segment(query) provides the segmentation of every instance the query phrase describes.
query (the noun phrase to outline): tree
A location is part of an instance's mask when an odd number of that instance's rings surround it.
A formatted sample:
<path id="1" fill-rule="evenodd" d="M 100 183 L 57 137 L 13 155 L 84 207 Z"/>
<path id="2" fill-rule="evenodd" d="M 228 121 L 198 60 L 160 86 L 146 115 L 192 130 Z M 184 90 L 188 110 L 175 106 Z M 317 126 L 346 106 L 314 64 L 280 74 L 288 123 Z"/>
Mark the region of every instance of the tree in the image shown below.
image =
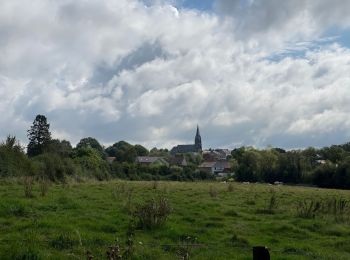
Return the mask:
<path id="1" fill-rule="evenodd" d="M 6 141 L 0 143 L 0 177 L 17 176 L 25 175 L 25 174 L 29 175 L 33 174 L 31 162 L 25 154 L 23 150 L 16 137 L 12 136 L 8 136 Z"/>
<path id="2" fill-rule="evenodd" d="M 51 140 L 45 149 L 45 152 L 58 154 L 60 156 L 64 158 L 66 157 L 70 157 L 72 154 L 73 150 L 71 145 L 69 141 L 65 140 L 64 140 L 55 139 Z"/>
<path id="3" fill-rule="evenodd" d="M 43 153 L 44 152 L 46 147 L 49 143 L 51 139 L 51 134 L 49 130 L 50 124 L 46 122 L 48 121 L 44 115 L 37 115 L 30 129 L 27 132 L 29 133 L 27 134 L 29 141 L 29 143 L 27 147 L 27 152 L 28 156 L 35 156 Z"/>
<path id="4" fill-rule="evenodd" d="M 101 145 L 96 139 L 91 137 L 87 137 L 80 140 L 76 147 L 77 149 L 84 148 L 92 148 L 96 150 L 102 158 L 105 156 L 104 153 L 104 149 Z"/>

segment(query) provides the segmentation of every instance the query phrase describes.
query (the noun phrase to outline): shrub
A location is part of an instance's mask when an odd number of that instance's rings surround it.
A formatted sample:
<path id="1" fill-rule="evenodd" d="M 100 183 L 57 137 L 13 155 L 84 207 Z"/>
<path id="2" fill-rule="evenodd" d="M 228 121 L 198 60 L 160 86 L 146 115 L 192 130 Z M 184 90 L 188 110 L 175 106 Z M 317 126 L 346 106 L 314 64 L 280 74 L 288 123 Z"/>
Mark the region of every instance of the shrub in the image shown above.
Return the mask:
<path id="1" fill-rule="evenodd" d="M 140 204 L 136 206 L 136 211 L 135 209 L 134 216 L 139 220 L 139 224 L 141 228 L 146 229 L 152 229 L 163 225 L 166 221 L 168 217 L 171 212 L 171 208 L 169 203 L 167 199 L 161 196 L 157 199 L 152 199 L 147 201 L 143 204 Z"/>

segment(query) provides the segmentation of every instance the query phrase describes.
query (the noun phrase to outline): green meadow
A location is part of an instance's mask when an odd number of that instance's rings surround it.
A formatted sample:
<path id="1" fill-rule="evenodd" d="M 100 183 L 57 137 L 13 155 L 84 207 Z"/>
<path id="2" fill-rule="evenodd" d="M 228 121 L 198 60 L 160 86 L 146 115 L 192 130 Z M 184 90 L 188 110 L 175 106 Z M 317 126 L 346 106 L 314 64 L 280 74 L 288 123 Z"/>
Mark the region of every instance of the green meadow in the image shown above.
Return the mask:
<path id="1" fill-rule="evenodd" d="M 269 248 L 272 259 L 350 259 L 350 232 L 349 207 L 350 191 L 291 186 L 275 186 L 263 184 L 226 183 L 214 182 L 148 182 L 116 181 L 100 182 L 88 181 L 80 183 L 70 182 L 66 184 L 51 184 L 43 197 L 38 183 L 34 184 L 31 198 L 25 196 L 23 182 L 16 180 L 2 180 L 0 184 L 0 259 L 88 259 L 106 259 L 107 251 L 117 247 L 121 252 L 128 249 L 130 259 L 252 259 L 252 246 L 263 245 Z M 171 210 L 163 224 L 152 228 L 143 228 L 134 212 L 151 199 L 157 200 L 164 198 Z"/>

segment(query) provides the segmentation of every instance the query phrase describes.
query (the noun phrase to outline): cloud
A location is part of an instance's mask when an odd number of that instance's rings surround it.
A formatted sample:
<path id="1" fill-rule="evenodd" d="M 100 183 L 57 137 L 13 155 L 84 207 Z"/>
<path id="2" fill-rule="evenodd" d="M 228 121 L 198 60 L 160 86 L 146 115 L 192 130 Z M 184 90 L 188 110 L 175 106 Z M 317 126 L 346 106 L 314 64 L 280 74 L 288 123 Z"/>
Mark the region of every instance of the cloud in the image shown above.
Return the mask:
<path id="1" fill-rule="evenodd" d="M 171 1 L 101 0 L 84 1 L 80 0 L 47 1 L 36 0 L 29 3 L 17 0 L 4 3 L 0 13 L 0 114 L 0 137 L 4 138 L 9 133 L 18 135 L 25 143 L 27 130 L 36 114 L 46 114 L 50 122 L 55 137 L 68 139 L 75 143 L 82 137 L 93 136 L 106 145 L 119 140 L 141 143 L 150 148 L 154 146 L 171 148 L 175 144 L 193 141 L 196 124 L 200 125 L 204 147 L 230 147 L 238 145 L 277 146 L 288 148 L 326 145 L 348 141 L 350 136 L 349 123 L 346 116 L 350 111 L 350 76 L 350 50 L 336 43 L 336 38 L 324 38 L 328 27 L 346 28 L 349 24 L 347 18 L 341 19 L 345 11 L 349 10 L 347 1 L 336 1 L 330 6 L 327 1 L 239 1 L 217 0 L 214 12 L 206 12 L 185 8 L 175 8 L 180 4 Z M 302 51 L 302 55 L 295 55 L 289 50 Z"/>

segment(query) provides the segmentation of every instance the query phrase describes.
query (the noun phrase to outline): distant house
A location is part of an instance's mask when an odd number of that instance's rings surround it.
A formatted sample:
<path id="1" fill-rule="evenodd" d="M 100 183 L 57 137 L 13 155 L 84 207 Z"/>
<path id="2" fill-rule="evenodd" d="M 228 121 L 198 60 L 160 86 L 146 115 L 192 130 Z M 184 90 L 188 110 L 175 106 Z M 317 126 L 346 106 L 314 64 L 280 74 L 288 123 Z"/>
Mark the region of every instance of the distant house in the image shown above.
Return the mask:
<path id="1" fill-rule="evenodd" d="M 167 159 L 171 167 L 172 166 L 174 165 L 184 167 L 188 165 L 186 158 L 183 156 L 171 156 L 171 157 Z"/>
<path id="2" fill-rule="evenodd" d="M 159 157 L 143 156 L 138 156 L 136 159 L 136 163 L 143 165 L 150 165 L 155 164 L 169 166 L 169 164 L 163 157 Z"/>
<path id="3" fill-rule="evenodd" d="M 211 149 L 207 150 L 204 150 L 202 154 L 204 160 L 207 161 L 211 161 L 224 160 L 228 159 L 226 158 L 231 155 L 231 151 L 227 149 Z"/>
<path id="4" fill-rule="evenodd" d="M 116 157 L 107 157 L 106 159 L 108 163 L 112 164 L 116 159 Z"/>
<path id="5" fill-rule="evenodd" d="M 172 155 L 188 153 L 198 153 L 202 152 L 202 143 L 198 125 L 197 128 L 195 139 L 195 143 L 193 144 L 178 145 L 172 148 L 170 152 L 171 154 Z"/>
<path id="6" fill-rule="evenodd" d="M 230 163 L 227 161 L 214 161 L 210 162 L 204 162 L 200 165 L 198 167 L 199 170 L 210 173 L 214 174 L 223 173 L 229 173 L 231 170 Z"/>
<path id="7" fill-rule="evenodd" d="M 201 163 L 198 167 L 199 170 L 205 172 L 210 173 L 214 173 L 214 169 L 215 165 L 216 162 L 205 162 Z"/>

